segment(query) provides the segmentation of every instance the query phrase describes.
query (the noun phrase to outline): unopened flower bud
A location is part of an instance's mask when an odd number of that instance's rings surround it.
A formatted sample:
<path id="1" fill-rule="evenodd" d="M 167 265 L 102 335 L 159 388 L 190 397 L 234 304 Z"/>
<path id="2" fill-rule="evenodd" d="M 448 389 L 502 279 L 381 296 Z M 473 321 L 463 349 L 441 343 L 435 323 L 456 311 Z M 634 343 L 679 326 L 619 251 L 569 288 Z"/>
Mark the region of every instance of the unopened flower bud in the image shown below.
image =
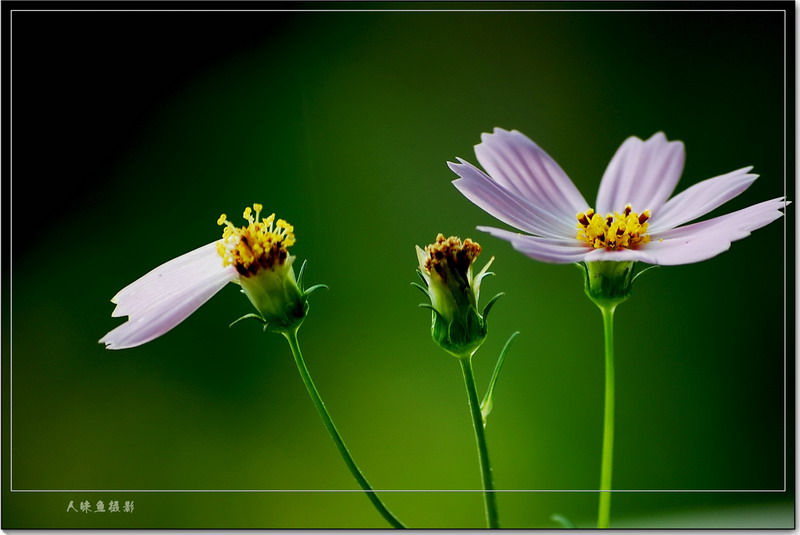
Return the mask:
<path id="1" fill-rule="evenodd" d="M 435 342 L 448 352 L 460 358 L 466 358 L 472 355 L 484 341 L 487 333 L 486 315 L 500 294 L 491 300 L 484 309 L 482 313 L 478 313 L 478 302 L 481 282 L 494 258 L 491 259 L 477 275 L 473 275 L 472 266 L 481 249 L 480 245 L 470 239 L 462 241 L 456 237 L 446 238 L 440 233 L 434 243 L 422 248 L 416 247 L 419 264 L 418 270 L 426 285 L 423 289 L 430 299 L 430 304 L 423 305 L 432 309 L 432 336 Z"/>

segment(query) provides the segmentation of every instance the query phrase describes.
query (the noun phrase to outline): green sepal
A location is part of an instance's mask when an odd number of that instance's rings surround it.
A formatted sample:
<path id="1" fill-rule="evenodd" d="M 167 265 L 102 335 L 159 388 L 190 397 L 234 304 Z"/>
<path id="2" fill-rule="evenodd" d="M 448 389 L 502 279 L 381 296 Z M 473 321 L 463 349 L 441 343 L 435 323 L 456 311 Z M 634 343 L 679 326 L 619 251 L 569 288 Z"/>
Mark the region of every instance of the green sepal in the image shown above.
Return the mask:
<path id="1" fill-rule="evenodd" d="M 510 336 L 502 349 L 497 361 L 488 387 L 485 395 L 480 405 L 484 429 L 487 424 L 487 419 L 493 408 L 493 397 L 495 384 L 498 378 L 511 344 L 520 333 L 519 330 Z"/>
<path id="2" fill-rule="evenodd" d="M 326 284 L 318 284 L 304 290 L 302 285 L 308 262 L 304 261 L 296 279 L 290 264 L 284 264 L 273 269 L 260 271 L 252 277 L 241 279 L 242 290 L 257 310 L 259 314 L 249 314 L 236 321 L 232 325 L 243 319 L 250 318 L 258 319 L 262 322 L 264 332 L 283 333 L 298 329 L 305 319 L 309 308 L 308 301 L 309 295 L 320 289 L 329 289 Z"/>
<path id="3" fill-rule="evenodd" d="M 410 284 L 415 287 L 421 290 L 425 295 L 429 297 L 430 295 L 427 289 L 418 283 L 414 282 L 411 282 Z"/>
<path id="4" fill-rule="evenodd" d="M 596 304 L 602 308 L 612 309 L 629 298 L 631 293 L 633 279 L 634 265 L 633 261 L 618 262 L 614 261 L 600 261 L 596 262 L 580 263 L 584 270 L 584 283 L 586 295 Z"/>
<path id="5" fill-rule="evenodd" d="M 475 277 L 474 285 L 479 285 L 480 283 L 485 277 L 489 276 L 493 276 L 497 275 L 493 272 L 487 272 L 489 271 L 482 273 Z"/>
<path id="6" fill-rule="evenodd" d="M 465 345 L 468 339 L 469 328 L 460 322 L 452 321 L 447 326 L 447 337 L 448 338 L 441 340 L 452 348 L 460 348 Z M 466 321 L 471 323 L 470 314 L 466 314 Z"/>
<path id="7" fill-rule="evenodd" d="M 432 339 L 447 352 L 459 358 L 467 358 L 473 354 L 483 342 L 487 333 L 485 323 L 473 306 L 467 308 L 463 315 L 449 322 L 436 310 L 431 305 L 423 304 L 424 308 L 431 308 L 434 312 L 432 328 Z"/>
<path id="8" fill-rule="evenodd" d="M 249 313 L 237 319 L 229 325 L 229 328 L 233 327 L 236 324 L 244 320 L 249 319 L 254 319 L 259 320 L 262 324 L 266 325 L 267 323 L 265 319 L 261 315 L 254 313 Z"/>
<path id="9" fill-rule="evenodd" d="M 561 527 L 569 529 L 575 529 L 578 527 L 574 523 L 565 516 L 557 513 L 552 515 L 551 515 L 550 519 L 555 522 L 561 525 Z"/>
<path id="10" fill-rule="evenodd" d="M 636 280 L 640 276 L 646 272 L 652 270 L 652 269 L 662 267 L 659 265 L 649 265 L 649 266 L 636 273 L 633 277 L 632 282 Z"/>
<path id="11" fill-rule="evenodd" d="M 483 312 L 483 317 L 484 323 L 487 319 L 490 311 L 498 299 L 505 295 L 505 292 L 500 292 L 492 298 L 487 303 L 484 307 Z"/>
<path id="12" fill-rule="evenodd" d="M 303 297 L 305 298 L 314 292 L 320 289 L 329 289 L 328 285 L 322 284 L 317 284 L 303 291 Z"/>
<path id="13" fill-rule="evenodd" d="M 306 299 L 303 302 L 303 313 L 302 317 L 299 317 L 297 321 L 289 325 L 282 325 L 278 323 L 273 323 L 265 322 L 263 329 L 264 332 L 276 333 L 285 335 L 288 333 L 298 330 L 307 317 L 310 306 Z"/>
<path id="14" fill-rule="evenodd" d="M 305 272 L 307 265 L 307 260 L 304 260 L 301 266 L 297 276 L 296 281 L 298 286 L 302 291 L 303 285 L 303 280 Z"/>
<path id="15" fill-rule="evenodd" d="M 265 323 L 263 327 L 263 332 L 267 333 L 267 332 L 279 334 L 283 334 L 287 329 L 274 324 L 266 323 Z"/>
<path id="16" fill-rule="evenodd" d="M 432 317 L 431 334 L 434 341 L 441 346 L 445 347 L 440 341 L 444 341 L 447 346 L 449 338 L 450 328 L 447 322 L 441 314 L 432 306 L 425 304 L 420 304 L 420 307 L 425 308 L 430 308 L 432 311 Z"/>
<path id="17" fill-rule="evenodd" d="M 425 277 L 420 269 L 416 269 L 416 272 L 424 284 L 427 286 L 427 281 Z"/>

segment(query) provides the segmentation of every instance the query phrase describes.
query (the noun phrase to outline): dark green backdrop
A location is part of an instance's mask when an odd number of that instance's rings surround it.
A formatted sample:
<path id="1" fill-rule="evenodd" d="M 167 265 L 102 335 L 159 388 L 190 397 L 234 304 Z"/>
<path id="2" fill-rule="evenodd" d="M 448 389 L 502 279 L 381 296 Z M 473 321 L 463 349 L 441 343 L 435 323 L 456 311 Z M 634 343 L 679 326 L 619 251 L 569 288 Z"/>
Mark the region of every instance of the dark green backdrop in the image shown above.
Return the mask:
<path id="1" fill-rule="evenodd" d="M 611 156 L 625 137 L 663 132 L 686 143 L 687 163 L 679 188 L 751 164 L 762 177 L 745 193 L 712 215 L 794 192 L 786 151 L 793 78 L 793 3 L 732 6 L 746 11 L 684 11 L 694 4 L 398 4 L 295 5 L 290 8 L 443 9 L 447 12 L 5 12 L 10 23 L 13 161 L 11 195 L 10 348 L 6 355 L 4 527 L 258 527 L 262 528 L 381 527 L 385 524 L 361 493 L 135 493 L 131 490 L 357 490 L 303 389 L 284 339 L 249 324 L 227 325 L 251 309 L 232 285 L 168 335 L 136 349 L 110 353 L 96 341 L 121 321 L 110 317 L 113 293 L 157 265 L 218 237 L 217 216 L 224 211 L 236 222 L 243 207 L 257 201 L 295 225 L 297 258 L 308 261 L 307 281 L 331 286 L 315 296 L 300 338 L 310 370 L 352 452 L 375 488 L 413 491 L 478 489 L 481 481 L 459 365 L 431 342 L 429 312 L 417 308 L 414 244 L 426 245 L 440 232 L 475 238 L 485 247 L 481 262 L 497 257 L 484 296 L 507 292 L 494 309 L 489 339 L 474 360 L 482 389 L 503 343 L 514 330 L 522 331 L 500 378 L 487 434 L 499 489 L 499 507 L 504 528 L 554 527 L 549 515 L 562 512 L 584 527 L 593 526 L 597 495 L 588 491 L 598 486 L 603 392 L 601 315 L 585 297 L 577 268 L 536 263 L 474 227 L 500 224 L 457 193 L 445 163 L 459 156 L 475 162 L 472 146 L 495 126 L 521 130 L 555 157 L 590 201 Z M 786 313 L 792 309 L 793 205 L 789 214 L 706 263 L 656 269 L 643 277 L 617 315 L 617 439 L 614 487 L 635 490 L 778 490 L 793 486 L 784 378 L 794 376 Z M 612 527 L 791 527 L 793 496 L 784 492 L 616 493 Z M 412 527 L 479 527 L 484 525 L 480 493 L 403 492 L 383 495 L 395 513 Z M 134 500 L 134 513 L 96 514 L 66 512 L 68 502 Z"/>

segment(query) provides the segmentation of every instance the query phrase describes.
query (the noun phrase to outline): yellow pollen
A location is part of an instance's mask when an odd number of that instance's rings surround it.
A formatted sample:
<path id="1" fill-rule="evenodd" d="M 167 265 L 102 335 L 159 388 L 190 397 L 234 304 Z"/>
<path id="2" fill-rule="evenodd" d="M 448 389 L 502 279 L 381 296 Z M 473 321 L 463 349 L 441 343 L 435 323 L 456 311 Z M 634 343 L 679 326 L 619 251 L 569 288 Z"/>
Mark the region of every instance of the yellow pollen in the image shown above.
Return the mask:
<path id="1" fill-rule="evenodd" d="M 598 249 L 604 248 L 608 250 L 631 249 L 650 241 L 650 237 L 647 233 L 648 223 L 650 216 L 650 211 L 646 210 L 639 214 L 633 211 L 633 207 L 628 203 L 622 213 L 615 212 L 604 217 L 590 209 L 585 212 L 576 215 L 578 232 L 576 237 L 593 248 Z"/>
<path id="2" fill-rule="evenodd" d="M 275 213 L 258 221 L 263 208 L 261 204 L 255 203 L 252 208 L 248 207 L 243 211 L 243 217 L 248 224 L 239 228 L 233 225 L 223 213 L 219 218 L 216 224 L 225 226 L 221 240 L 217 244 L 217 252 L 222 257 L 224 266 L 233 265 L 242 277 L 256 274 L 261 269 L 271 269 L 284 263 L 289 254 L 287 248 L 295 243 L 294 228 L 281 218 L 275 223 Z"/>

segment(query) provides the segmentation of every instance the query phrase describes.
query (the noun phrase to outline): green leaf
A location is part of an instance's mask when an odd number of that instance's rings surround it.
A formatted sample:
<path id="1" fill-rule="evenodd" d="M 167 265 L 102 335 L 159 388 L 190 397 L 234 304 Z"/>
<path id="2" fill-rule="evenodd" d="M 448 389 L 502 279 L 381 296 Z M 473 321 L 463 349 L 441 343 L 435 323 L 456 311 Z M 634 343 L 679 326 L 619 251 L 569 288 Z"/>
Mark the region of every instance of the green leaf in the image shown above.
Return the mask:
<path id="1" fill-rule="evenodd" d="M 565 516 L 557 513 L 552 515 L 551 515 L 550 519 L 558 523 L 564 528 L 574 529 L 578 527 L 570 520 Z"/>
<path id="2" fill-rule="evenodd" d="M 427 281 L 425 278 L 425 277 L 421 271 L 422 270 L 416 269 L 416 272 L 424 284 L 427 286 Z"/>
<path id="3" fill-rule="evenodd" d="M 253 313 L 249 313 L 249 314 L 243 316 L 239 318 L 233 322 L 229 325 L 229 328 L 242 321 L 248 319 L 254 319 L 258 320 L 264 324 L 266 325 L 266 320 L 261 316 L 257 314 Z"/>
<path id="4" fill-rule="evenodd" d="M 493 395 L 495 386 L 511 344 L 520 333 L 519 330 L 510 336 L 503 348 L 499 356 L 492 375 L 487 391 L 481 404 L 481 411 L 483 419 L 483 425 L 486 426 L 488 416 L 491 412 L 493 408 Z"/>

